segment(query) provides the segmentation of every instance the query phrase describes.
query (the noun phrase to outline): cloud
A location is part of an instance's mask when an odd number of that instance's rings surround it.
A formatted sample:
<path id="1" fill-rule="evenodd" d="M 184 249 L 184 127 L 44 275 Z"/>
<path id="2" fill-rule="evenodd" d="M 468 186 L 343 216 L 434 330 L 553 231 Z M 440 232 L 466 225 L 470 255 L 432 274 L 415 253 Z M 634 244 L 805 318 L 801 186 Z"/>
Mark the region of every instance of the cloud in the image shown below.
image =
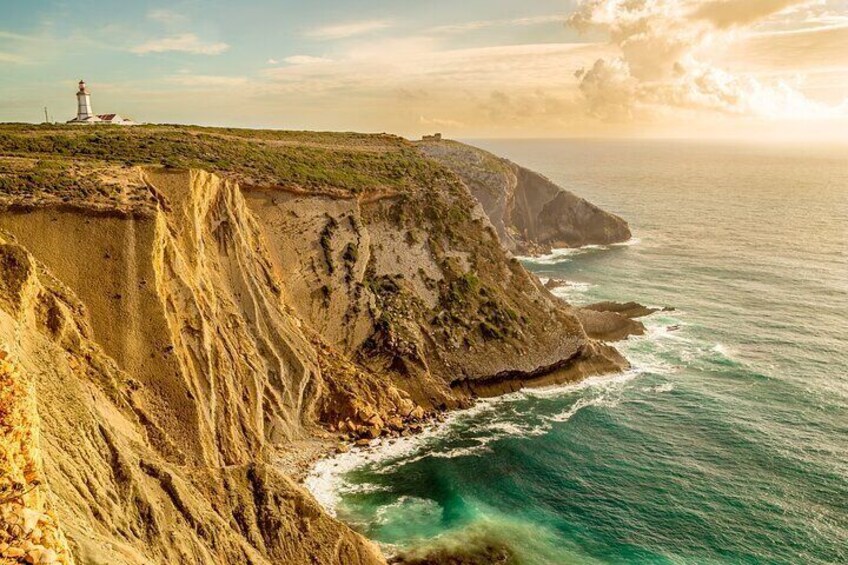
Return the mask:
<path id="1" fill-rule="evenodd" d="M 244 85 L 248 83 L 247 77 L 211 75 L 187 74 L 181 74 L 166 78 L 167 82 L 189 87 L 230 87 Z"/>
<path id="2" fill-rule="evenodd" d="M 18 64 L 22 64 L 27 62 L 26 58 L 20 55 L 0 51 L 0 64 L 5 63 Z"/>
<path id="3" fill-rule="evenodd" d="M 423 116 L 419 116 L 419 124 L 426 126 L 448 127 L 455 128 L 460 128 L 466 125 L 462 122 L 457 120 L 444 118 L 438 118 L 436 117 L 430 118 Z"/>
<path id="4" fill-rule="evenodd" d="M 810 0 L 713 0 L 705 2 L 695 9 L 694 17 L 709 20 L 713 25 L 719 28 L 727 28 L 747 25 L 792 7 L 810 3 Z"/>
<path id="5" fill-rule="evenodd" d="M 41 64 L 74 53 L 78 53 L 85 48 L 117 48 L 112 44 L 105 44 L 96 37 L 94 33 L 82 34 L 75 31 L 61 35 L 55 34 L 49 25 L 44 25 L 40 28 L 28 34 L 0 30 L 0 63 L 15 64 Z"/>
<path id="6" fill-rule="evenodd" d="M 512 19 L 490 20 L 480 20 L 462 23 L 434 27 L 429 30 L 430 33 L 442 33 L 446 34 L 455 33 L 462 33 L 497 27 L 522 27 L 554 23 L 564 23 L 565 17 L 561 14 L 538 16 Z"/>
<path id="7" fill-rule="evenodd" d="M 787 71 L 808 72 L 820 69 L 844 68 L 848 71 L 848 23 L 841 25 L 827 25 L 818 27 L 753 33 L 743 38 L 724 54 L 727 65 L 734 67 L 739 65 L 737 52 L 745 53 L 744 65 L 755 71 Z"/>
<path id="8" fill-rule="evenodd" d="M 34 37 L 22 34 L 0 30 L 0 39 L 10 39 L 16 41 L 31 41 L 35 39 Z"/>
<path id="9" fill-rule="evenodd" d="M 167 25 L 171 25 L 185 22 L 188 18 L 184 15 L 168 9 L 152 9 L 147 14 L 147 18 L 154 21 Z"/>
<path id="10" fill-rule="evenodd" d="M 630 75 L 629 69 L 625 61 L 620 58 L 615 58 L 608 61 L 604 59 L 598 59 L 590 69 L 580 69 L 574 74 L 580 81 L 580 89 L 587 101 L 589 114 L 595 117 L 610 121 L 626 121 L 633 118 L 634 106 L 639 97 L 639 81 Z"/>
<path id="11" fill-rule="evenodd" d="M 391 21 L 383 19 L 376 19 L 334 24 L 315 28 L 306 32 L 305 35 L 310 38 L 322 40 L 330 40 L 347 38 L 358 36 L 385 29 L 391 27 Z"/>
<path id="12" fill-rule="evenodd" d="M 284 58 L 284 62 L 293 65 L 307 65 L 314 64 L 327 63 L 332 62 L 332 59 L 307 55 L 295 55 Z"/>
<path id="13" fill-rule="evenodd" d="M 588 59 L 613 53 L 606 47 L 588 43 L 532 44 L 456 49 L 442 49 L 439 43 L 430 38 L 420 37 L 409 37 L 401 39 L 388 39 L 355 45 L 333 60 L 319 58 L 322 64 L 291 64 L 264 70 L 264 78 L 279 86 L 315 93 L 343 90 L 351 92 L 395 92 L 418 93 L 437 90 L 456 93 L 479 92 L 503 87 L 508 82 L 511 89 L 527 91 L 544 88 L 575 88 L 577 80 L 562 73 L 563 68 L 577 68 Z"/>
<path id="14" fill-rule="evenodd" d="M 278 101 L 284 99 L 307 103 L 315 121 L 331 115 L 350 113 L 350 121 L 341 127 L 373 127 L 378 122 L 385 130 L 408 131 L 413 127 L 416 134 L 437 129 L 486 135 L 525 135 L 529 132 L 573 131 L 587 121 L 577 89 L 578 81 L 562 69 L 577 68 L 587 60 L 610 54 L 610 49 L 592 43 L 530 44 L 450 49 L 431 36 L 411 36 L 358 42 L 334 56 L 333 60 L 317 64 L 287 65 L 263 69 L 259 96 Z"/>
<path id="15" fill-rule="evenodd" d="M 748 26 L 789 8 L 809 4 L 809 0 L 763 0 L 756 2 L 737 0 L 583 0 L 569 19 L 569 24 L 579 30 L 605 33 L 618 53 L 617 57 L 597 59 L 592 66 L 580 69 L 576 74 L 590 115 L 608 121 L 625 121 L 637 118 L 650 118 L 652 114 L 666 112 L 672 108 L 746 115 L 772 119 L 791 119 L 825 117 L 839 115 L 845 111 L 845 105 L 831 107 L 809 99 L 785 81 L 764 83 L 749 74 L 729 72 L 709 60 L 709 54 L 737 40 L 737 28 Z"/>
<path id="16" fill-rule="evenodd" d="M 224 42 L 210 43 L 204 42 L 196 35 L 192 33 L 185 33 L 151 40 L 131 48 L 131 52 L 141 55 L 151 53 L 174 52 L 181 52 L 193 54 L 210 55 L 218 55 L 228 50 L 230 46 Z"/>

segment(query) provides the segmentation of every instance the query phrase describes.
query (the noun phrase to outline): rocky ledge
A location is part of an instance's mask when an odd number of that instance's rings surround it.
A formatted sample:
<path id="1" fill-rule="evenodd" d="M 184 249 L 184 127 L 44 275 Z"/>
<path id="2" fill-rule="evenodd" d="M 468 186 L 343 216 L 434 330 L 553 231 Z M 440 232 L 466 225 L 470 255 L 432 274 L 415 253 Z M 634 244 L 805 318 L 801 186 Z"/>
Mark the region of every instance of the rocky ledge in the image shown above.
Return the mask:
<path id="1" fill-rule="evenodd" d="M 650 308 L 634 302 L 621 303 L 605 301 L 582 307 L 577 310 L 577 314 L 588 336 L 598 340 L 609 342 L 620 341 L 632 335 L 643 335 L 646 330 L 644 325 L 636 318 L 641 318 L 659 311 L 667 311 L 669 308 Z"/>

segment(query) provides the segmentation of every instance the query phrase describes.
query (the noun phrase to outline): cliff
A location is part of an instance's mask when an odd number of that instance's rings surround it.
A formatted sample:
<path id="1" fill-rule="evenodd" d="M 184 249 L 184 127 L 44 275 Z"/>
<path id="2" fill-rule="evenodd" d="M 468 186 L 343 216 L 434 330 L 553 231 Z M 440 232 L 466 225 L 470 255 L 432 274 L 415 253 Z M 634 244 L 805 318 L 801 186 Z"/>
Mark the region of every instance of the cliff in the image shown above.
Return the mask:
<path id="1" fill-rule="evenodd" d="M 556 299 L 505 252 L 491 223 L 460 177 L 398 137 L 168 127 L 100 128 L 1 126 L 0 135 L 0 342 L 30 386 L 40 421 L 16 427 L 38 436 L 43 479 L 38 486 L 68 543 L 51 550 L 79 563 L 383 563 L 377 548 L 326 513 L 287 473 L 285 461 L 310 442 L 395 434 L 429 412 L 467 405 L 474 397 L 618 370 L 627 364 L 616 351 L 587 337 L 575 311 Z"/>
<path id="2" fill-rule="evenodd" d="M 305 436 L 322 384 L 314 348 L 277 297 L 249 218 L 243 216 L 235 187 L 203 172 L 151 175 L 163 190 L 153 216 L 108 216 L 49 208 L 9 214 L 0 223 L 20 244 L 6 238 L 0 245 L 0 335 L 11 356 L 35 383 L 46 481 L 56 500 L 55 511 L 78 563 L 308 563 L 313 556 L 326 563 L 380 563 L 379 553 L 365 540 L 324 514 L 312 498 L 273 465 L 273 446 Z"/>
<path id="3" fill-rule="evenodd" d="M 553 248 L 579 247 L 592 244 L 603 245 L 627 241 L 632 236 L 627 223 L 619 217 L 604 210 L 558 186 L 543 176 L 478 148 L 452 141 L 426 141 L 417 144 L 422 153 L 444 165 L 459 176 L 482 206 L 507 250 L 523 254 L 547 253 Z"/>
<path id="4" fill-rule="evenodd" d="M 40 423 L 36 407 L 34 384 L 8 359 L 6 351 L 0 351 L 0 467 L 4 472 L 0 478 L 0 563 L 11 564 L 23 560 L 34 563 L 73 565 L 73 561 L 63 533 L 52 510 L 51 494 L 45 480 L 40 445 Z"/>

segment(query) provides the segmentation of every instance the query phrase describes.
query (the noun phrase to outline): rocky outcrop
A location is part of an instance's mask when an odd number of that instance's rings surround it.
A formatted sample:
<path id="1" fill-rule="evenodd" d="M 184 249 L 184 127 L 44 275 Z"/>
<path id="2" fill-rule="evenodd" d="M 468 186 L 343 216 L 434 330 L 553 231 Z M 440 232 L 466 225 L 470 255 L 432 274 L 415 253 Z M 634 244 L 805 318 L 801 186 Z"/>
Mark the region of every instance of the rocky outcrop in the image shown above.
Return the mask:
<path id="1" fill-rule="evenodd" d="M 62 530 L 52 509 L 51 494 L 45 480 L 41 453 L 40 426 L 36 405 L 34 384 L 8 359 L 5 351 L 0 350 L 0 468 L 3 472 L 0 476 L 0 563 L 7 564 L 20 563 L 73 565 L 73 560 Z"/>
<path id="2" fill-rule="evenodd" d="M 454 175 L 446 172 L 432 184 L 374 198 L 339 198 L 258 187 L 246 187 L 247 204 L 261 225 L 295 311 L 332 345 L 376 374 L 389 376 L 394 385 L 428 410 L 465 406 L 473 396 L 497 394 L 532 384 L 565 382 L 589 374 L 619 370 L 627 364 L 616 351 L 587 339 L 572 309 L 552 296 L 527 271 L 501 248 L 496 232 L 468 190 Z"/>
<path id="3" fill-rule="evenodd" d="M 653 308 L 649 308 L 634 302 L 620 303 L 605 301 L 583 307 L 577 309 L 577 315 L 580 320 L 587 335 L 594 339 L 609 342 L 619 341 L 633 335 L 637 336 L 644 335 L 646 330 L 644 325 L 636 319 L 649 315 L 660 310 Z"/>
<path id="4" fill-rule="evenodd" d="M 596 244 L 603 245 L 627 241 L 632 236 L 627 223 L 622 219 L 563 189 L 541 175 L 477 148 L 451 141 L 419 142 L 418 147 L 422 153 L 448 167 L 459 176 L 482 205 L 506 249 L 519 254 L 536 254 L 549 252 L 553 248 L 565 248 Z"/>
<path id="5" fill-rule="evenodd" d="M 391 565 L 512 565 L 519 562 L 512 551 L 508 546 L 492 544 L 481 547 L 471 547 L 460 550 L 434 550 L 422 556 L 403 556 L 390 561 Z"/>
<path id="6" fill-rule="evenodd" d="M 658 308 L 650 308 L 635 302 L 629 302 L 623 303 L 608 301 L 604 301 L 581 307 L 585 310 L 590 310 L 598 312 L 613 312 L 630 319 L 644 317 L 662 310 Z M 663 308 L 662 311 L 668 311 L 668 308 Z"/>
<path id="7" fill-rule="evenodd" d="M 578 309 L 578 317 L 587 335 L 594 339 L 609 342 L 621 341 L 631 336 L 645 335 L 645 328 L 642 323 L 614 312 L 601 312 L 589 309 Z"/>

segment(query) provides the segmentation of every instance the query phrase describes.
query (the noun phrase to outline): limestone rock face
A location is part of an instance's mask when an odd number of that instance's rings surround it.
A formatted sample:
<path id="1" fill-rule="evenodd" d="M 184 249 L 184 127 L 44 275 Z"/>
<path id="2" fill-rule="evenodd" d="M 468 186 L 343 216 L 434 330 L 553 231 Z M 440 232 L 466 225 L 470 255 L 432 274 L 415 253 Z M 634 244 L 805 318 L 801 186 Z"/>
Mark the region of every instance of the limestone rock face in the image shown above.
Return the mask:
<path id="1" fill-rule="evenodd" d="M 0 350 L 0 471 L 0 563 L 17 563 L 23 560 L 34 563 L 73 565 L 74 561 L 61 528 L 52 507 L 52 494 L 45 480 L 40 443 L 40 424 L 36 407 L 34 383 L 10 361 L 5 350 Z"/>
<path id="2" fill-rule="evenodd" d="M 422 153 L 448 167 L 460 177 L 480 203 L 494 226 L 505 248 L 510 251 L 522 254 L 533 254 L 549 252 L 551 248 L 578 247 L 591 244 L 603 245 L 627 241 L 631 236 L 628 225 L 624 220 L 565 190 L 539 174 L 477 148 L 456 142 L 443 141 L 439 142 L 422 142 L 417 145 Z"/>
<path id="3" fill-rule="evenodd" d="M 203 172 L 144 174 L 159 200 L 158 212 L 151 218 L 118 218 L 45 208 L 1 216 L 0 226 L 11 235 L 0 241 L 0 338 L 24 374 L 33 381 L 38 408 L 45 481 L 55 498 L 54 511 L 77 563 L 308 563 L 371 564 L 384 562 L 374 545 L 328 516 L 310 495 L 270 464 L 273 448 L 304 435 L 325 388 L 313 339 L 300 331 L 296 317 L 287 312 L 254 222 L 245 210 L 236 186 Z"/>
<path id="4" fill-rule="evenodd" d="M 436 184 L 372 198 L 341 199 L 259 187 L 246 187 L 246 203 L 261 225 L 294 310 L 332 346 L 378 375 L 386 375 L 416 403 L 430 409 L 463 407 L 475 395 L 502 393 L 529 384 L 564 382 L 588 373 L 618 370 L 627 364 L 613 349 L 591 344 L 571 307 L 558 300 L 503 249 L 489 219 L 461 181 L 447 170 Z"/>

